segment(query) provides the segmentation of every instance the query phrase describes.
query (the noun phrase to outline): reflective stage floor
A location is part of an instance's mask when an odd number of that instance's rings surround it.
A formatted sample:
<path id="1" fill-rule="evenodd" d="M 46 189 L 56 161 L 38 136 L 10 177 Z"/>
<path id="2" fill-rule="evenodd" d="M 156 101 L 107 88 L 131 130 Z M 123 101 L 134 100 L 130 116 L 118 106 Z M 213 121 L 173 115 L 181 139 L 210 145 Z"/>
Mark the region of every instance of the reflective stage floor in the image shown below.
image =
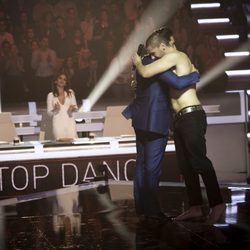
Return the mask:
<path id="1" fill-rule="evenodd" d="M 0 200 L 0 250 L 29 250 L 62 249 L 125 250 L 134 249 L 138 250 L 175 249 L 250 249 L 250 186 L 244 185 L 225 185 L 221 187 L 224 199 L 227 204 L 226 213 L 217 224 L 207 225 L 202 222 L 176 222 L 168 221 L 160 223 L 140 223 L 135 215 L 131 182 L 97 181 L 78 186 L 29 195 L 10 199 Z M 185 189 L 182 183 L 163 183 L 160 189 L 160 199 L 164 210 L 168 216 L 175 216 L 188 207 Z"/>

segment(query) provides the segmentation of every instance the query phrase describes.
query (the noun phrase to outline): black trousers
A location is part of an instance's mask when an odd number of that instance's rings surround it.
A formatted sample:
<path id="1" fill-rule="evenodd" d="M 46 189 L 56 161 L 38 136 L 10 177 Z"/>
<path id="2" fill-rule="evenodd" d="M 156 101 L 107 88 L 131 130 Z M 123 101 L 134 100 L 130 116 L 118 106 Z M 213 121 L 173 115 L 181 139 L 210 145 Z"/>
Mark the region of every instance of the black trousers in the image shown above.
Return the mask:
<path id="1" fill-rule="evenodd" d="M 214 207 L 214 206 L 223 202 L 220 190 L 215 171 L 211 162 L 206 155 L 207 154 L 206 143 L 205 135 L 207 127 L 206 115 L 203 110 L 198 110 L 183 115 L 175 119 L 174 124 L 174 137 L 178 164 L 185 180 L 186 187 L 190 206 L 201 205 L 203 204 L 199 176 L 200 174 L 205 186 L 210 207 Z"/>

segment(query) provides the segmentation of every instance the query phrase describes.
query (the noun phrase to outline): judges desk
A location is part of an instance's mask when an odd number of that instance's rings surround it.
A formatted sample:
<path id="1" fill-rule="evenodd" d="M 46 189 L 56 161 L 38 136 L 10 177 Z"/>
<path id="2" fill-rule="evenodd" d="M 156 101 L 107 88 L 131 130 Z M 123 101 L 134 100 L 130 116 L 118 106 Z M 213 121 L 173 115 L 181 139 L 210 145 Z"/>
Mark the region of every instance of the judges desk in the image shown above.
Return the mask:
<path id="1" fill-rule="evenodd" d="M 110 179 L 117 181 L 131 181 L 133 178 L 133 174 L 136 156 L 135 137 L 126 136 L 117 138 L 113 137 L 101 137 L 92 139 L 86 138 L 80 138 L 71 142 L 54 142 L 50 141 L 40 142 L 36 141 L 32 142 L 26 142 L 15 144 L 0 144 L 0 194 L 2 198 L 17 195 L 21 195 L 67 187 L 90 181 L 97 180 L 105 174 Z M 162 176 L 162 181 L 180 181 L 180 176 L 176 165 L 174 144 L 170 143 L 166 148 L 166 156 L 164 160 L 164 170 Z"/>
<path id="2" fill-rule="evenodd" d="M 123 136 L 125 137 L 100 137 L 92 139 L 86 138 L 80 138 L 72 142 L 59 142 L 47 141 L 41 142 L 35 141 L 12 144 L 4 143 L 0 144 L 0 194 L 1 198 L 10 196 L 21 195 L 67 187 L 94 180 L 96 180 L 106 172 L 107 178 L 117 181 L 132 181 L 136 156 L 135 137 Z M 244 92 L 237 92 L 220 95 L 207 95 L 201 97 L 204 108 L 207 114 L 208 128 L 206 136 L 207 140 L 208 156 L 213 162 L 218 178 L 220 182 L 246 182 L 246 179 L 249 175 L 249 170 L 248 149 L 246 131 L 247 114 L 246 107 L 246 100 Z M 161 181 L 169 181 L 173 182 L 181 180 L 176 160 L 174 143 L 170 141 L 166 148 L 163 166 L 163 171 L 161 177 Z"/>

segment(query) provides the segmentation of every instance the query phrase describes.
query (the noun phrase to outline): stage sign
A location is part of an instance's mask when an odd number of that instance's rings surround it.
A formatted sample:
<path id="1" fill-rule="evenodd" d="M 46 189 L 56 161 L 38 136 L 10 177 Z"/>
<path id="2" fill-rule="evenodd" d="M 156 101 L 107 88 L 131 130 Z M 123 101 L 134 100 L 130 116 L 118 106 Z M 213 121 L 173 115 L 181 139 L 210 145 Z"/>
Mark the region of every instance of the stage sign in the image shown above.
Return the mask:
<path id="1" fill-rule="evenodd" d="M 0 162 L 0 192 L 1 198 L 12 196 L 21 195 L 57 189 L 60 188 L 68 187 L 101 178 L 105 175 L 108 179 L 112 179 L 116 181 L 132 181 L 135 167 L 136 155 L 115 155 L 111 156 L 100 156 L 76 158 L 65 158 L 53 160 L 50 159 L 22 161 L 16 162 Z M 163 165 L 162 181 L 179 181 L 179 174 L 176 167 L 175 154 L 170 154 L 166 153 Z"/>

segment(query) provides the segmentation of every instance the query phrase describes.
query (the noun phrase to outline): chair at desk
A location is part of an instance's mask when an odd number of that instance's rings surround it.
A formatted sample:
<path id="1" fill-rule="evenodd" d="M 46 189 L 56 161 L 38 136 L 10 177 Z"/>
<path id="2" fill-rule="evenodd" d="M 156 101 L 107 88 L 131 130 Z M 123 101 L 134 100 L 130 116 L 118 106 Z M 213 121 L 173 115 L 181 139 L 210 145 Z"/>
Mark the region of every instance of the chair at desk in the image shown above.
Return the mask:
<path id="1" fill-rule="evenodd" d="M 10 112 L 2 112 L 4 113 L 0 113 L 0 140 L 2 141 L 9 142 L 13 142 L 14 138 L 17 138 L 17 134 L 16 129 L 12 120 L 12 117 Z"/>
<path id="2" fill-rule="evenodd" d="M 108 106 L 106 111 L 106 115 L 105 119 L 104 124 L 103 136 L 120 136 L 129 135 L 133 136 L 135 135 L 134 130 L 131 123 L 131 120 L 128 120 L 122 116 L 121 112 L 123 111 L 126 106 Z"/>
<path id="3" fill-rule="evenodd" d="M 41 121 L 39 139 L 40 141 L 47 140 L 54 140 L 54 138 L 52 130 L 52 119 L 47 113 L 47 111 L 42 111 L 42 117 Z"/>

